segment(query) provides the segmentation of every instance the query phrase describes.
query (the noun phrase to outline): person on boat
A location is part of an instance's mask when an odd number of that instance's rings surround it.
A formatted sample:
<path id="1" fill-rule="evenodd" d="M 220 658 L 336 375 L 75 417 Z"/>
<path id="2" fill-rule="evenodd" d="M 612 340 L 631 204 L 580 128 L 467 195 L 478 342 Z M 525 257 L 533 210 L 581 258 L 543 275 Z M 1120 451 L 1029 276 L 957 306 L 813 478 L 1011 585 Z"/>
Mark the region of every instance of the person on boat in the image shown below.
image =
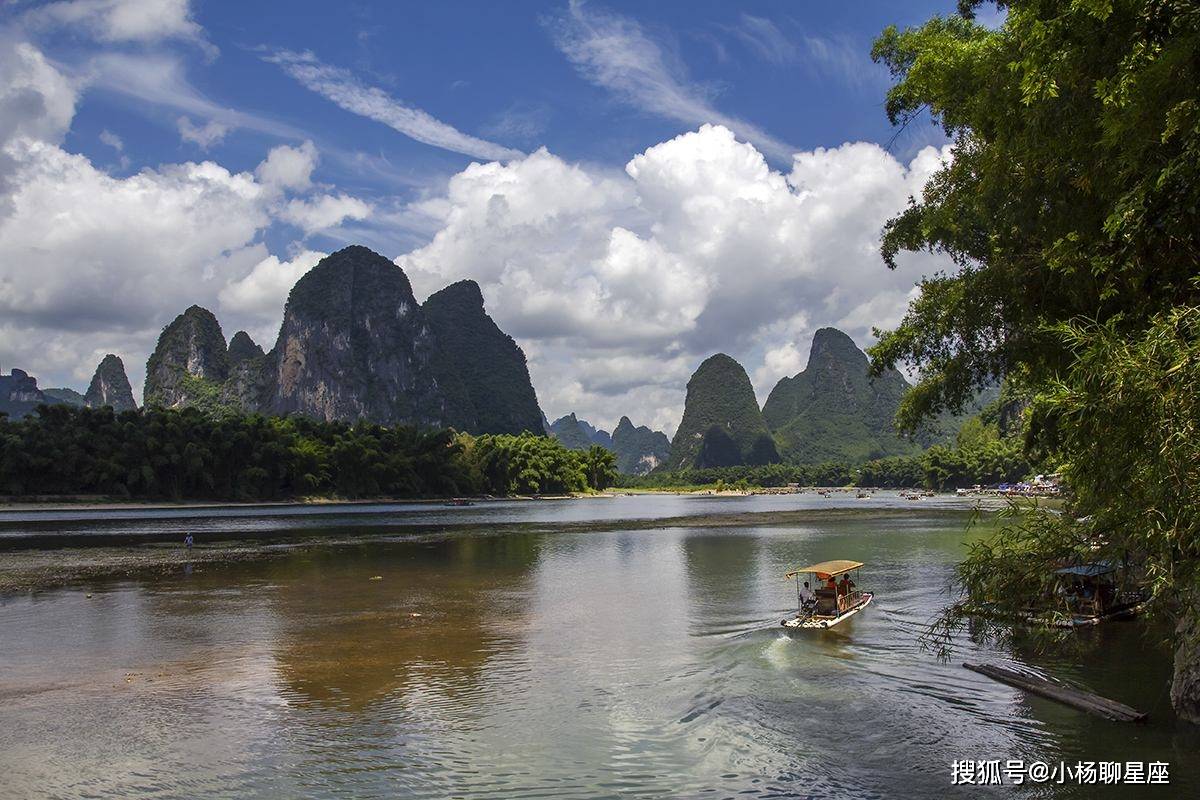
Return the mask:
<path id="1" fill-rule="evenodd" d="M 838 593 L 844 596 L 848 596 L 855 585 L 853 581 L 850 579 L 848 574 L 844 574 L 838 585 Z"/>
<path id="2" fill-rule="evenodd" d="M 807 607 L 814 605 L 816 602 L 816 597 L 815 593 L 810 586 L 808 581 L 804 581 L 802 587 L 799 592 L 802 606 Z"/>
<path id="3" fill-rule="evenodd" d="M 836 591 L 837 589 L 837 584 L 835 579 L 832 575 L 828 575 L 826 580 L 826 584 L 824 588 Z"/>

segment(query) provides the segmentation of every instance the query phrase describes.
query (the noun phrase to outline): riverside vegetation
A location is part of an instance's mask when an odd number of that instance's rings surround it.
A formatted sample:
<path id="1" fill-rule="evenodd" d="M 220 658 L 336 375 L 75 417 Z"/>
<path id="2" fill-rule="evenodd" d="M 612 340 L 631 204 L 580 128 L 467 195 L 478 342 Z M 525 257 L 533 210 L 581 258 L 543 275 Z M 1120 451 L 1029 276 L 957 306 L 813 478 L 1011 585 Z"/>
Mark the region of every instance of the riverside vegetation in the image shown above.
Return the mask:
<path id="1" fill-rule="evenodd" d="M 474 436 L 447 429 L 436 430 L 368 423 L 324 422 L 301 416 L 271 417 L 254 414 L 211 415 L 194 408 L 128 411 L 56 405 L 41 407 L 36 415 L 12 422 L 0 416 L 0 492 L 15 495 L 100 495 L 141 499 L 265 501 L 319 496 L 347 498 L 574 493 L 606 489 L 616 478 L 615 455 L 599 446 L 583 451 L 569 450 L 552 438 L 525 433 Z"/>

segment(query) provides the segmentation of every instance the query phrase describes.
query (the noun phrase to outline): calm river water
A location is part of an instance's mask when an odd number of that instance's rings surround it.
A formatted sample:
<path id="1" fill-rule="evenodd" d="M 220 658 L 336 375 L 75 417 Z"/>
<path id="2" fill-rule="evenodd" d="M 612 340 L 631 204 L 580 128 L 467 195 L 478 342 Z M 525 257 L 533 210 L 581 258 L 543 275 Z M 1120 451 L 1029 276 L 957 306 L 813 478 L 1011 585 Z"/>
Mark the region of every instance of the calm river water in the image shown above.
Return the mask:
<path id="1" fill-rule="evenodd" d="M 987 795 L 989 790 L 950 785 L 953 760 L 1169 762 L 1171 786 L 1111 787 L 1112 796 L 1196 797 L 1200 790 L 1200 734 L 1172 718 L 1167 695 L 1171 663 L 1134 622 L 1083 633 L 1078 649 L 1046 656 L 1031 646 L 978 644 L 963 636 L 948 663 L 919 648 L 917 636 L 945 599 L 944 588 L 969 536 L 962 501 L 798 497 L 646 497 L 488 504 L 455 509 L 427 506 L 30 514 L 0 513 L 0 559 L 31 542 L 67 545 L 114 537 L 174 539 L 188 529 L 208 548 L 219 540 L 266 536 L 307 542 L 267 559 L 189 568 L 0 598 L 0 797 L 798 797 L 895 798 Z M 794 606 L 794 587 L 781 576 L 798 563 L 838 557 L 866 561 L 860 584 L 878 593 L 873 606 L 834 631 L 786 636 L 778 622 Z M 963 660 L 1024 664 L 1151 712 L 1144 727 L 1105 722 L 1003 686 L 960 667 Z M 566 532 L 552 530 L 556 521 L 614 520 L 849 506 L 862 513 L 793 526 L 702 527 Z M 1104 792 L 1067 783 L 992 789 L 1003 796 L 1092 797 Z M 545 522 L 545 531 L 453 530 L 455 524 Z M 445 533 L 405 536 L 405 524 L 446 523 Z M 886 506 L 904 506 L 903 516 L 870 513 Z"/>

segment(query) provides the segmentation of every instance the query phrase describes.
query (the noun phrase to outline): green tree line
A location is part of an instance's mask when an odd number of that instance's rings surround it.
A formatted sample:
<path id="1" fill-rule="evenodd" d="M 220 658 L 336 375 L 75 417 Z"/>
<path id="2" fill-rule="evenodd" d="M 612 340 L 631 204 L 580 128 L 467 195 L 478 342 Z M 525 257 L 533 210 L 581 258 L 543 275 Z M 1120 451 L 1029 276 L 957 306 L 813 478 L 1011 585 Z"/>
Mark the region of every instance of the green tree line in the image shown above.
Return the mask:
<path id="1" fill-rule="evenodd" d="M 38 413 L 16 422 L 0 416 L 0 493 L 11 495 L 101 495 L 142 499 L 255 501 L 317 496 L 352 498 L 566 493 L 605 489 L 616 479 L 615 455 L 600 447 L 574 452 L 548 437 L 529 434 L 472 436 L 454 431 L 317 421 L 307 418 L 225 414 L 212 416 L 194 408 L 175 410 L 153 408 L 116 414 L 111 410 L 56 405 L 39 407 Z"/>
<path id="2" fill-rule="evenodd" d="M 982 433 L 975 438 L 950 446 L 935 446 L 921 455 L 888 457 L 859 464 L 835 462 L 819 464 L 779 464 L 692 469 L 652 473 L 642 476 L 620 475 L 616 485 L 625 488 L 681 488 L 721 484 L 732 487 L 778 487 L 794 484 L 805 486 L 852 486 L 886 488 L 917 488 L 944 491 L 980 485 L 986 486 L 1021 481 L 1031 476 L 1032 470 L 1020 438 L 1015 436 L 1003 437 Z"/>

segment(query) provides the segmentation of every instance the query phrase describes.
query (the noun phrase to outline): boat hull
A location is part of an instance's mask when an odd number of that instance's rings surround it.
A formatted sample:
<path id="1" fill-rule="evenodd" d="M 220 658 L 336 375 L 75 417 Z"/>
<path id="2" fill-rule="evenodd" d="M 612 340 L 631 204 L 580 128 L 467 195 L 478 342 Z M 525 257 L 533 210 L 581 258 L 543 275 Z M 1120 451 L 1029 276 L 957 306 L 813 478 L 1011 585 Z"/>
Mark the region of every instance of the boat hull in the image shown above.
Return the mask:
<path id="1" fill-rule="evenodd" d="M 999 613 L 986 606 L 965 606 L 965 611 L 969 616 L 1007 621 L 1039 627 L 1048 627 L 1066 629 L 1093 627 L 1106 622 L 1132 619 L 1142 613 L 1149 603 L 1147 599 L 1118 606 L 1101 615 L 1077 614 L 1068 615 L 1034 611 L 1028 611 L 1016 614 Z"/>
<path id="2" fill-rule="evenodd" d="M 862 592 L 863 601 L 834 617 L 826 617 L 813 615 L 809 616 L 798 615 L 792 618 L 782 620 L 781 625 L 786 628 L 796 630 L 820 630 L 832 628 L 857 614 L 867 607 L 873 600 L 873 592 Z"/>

